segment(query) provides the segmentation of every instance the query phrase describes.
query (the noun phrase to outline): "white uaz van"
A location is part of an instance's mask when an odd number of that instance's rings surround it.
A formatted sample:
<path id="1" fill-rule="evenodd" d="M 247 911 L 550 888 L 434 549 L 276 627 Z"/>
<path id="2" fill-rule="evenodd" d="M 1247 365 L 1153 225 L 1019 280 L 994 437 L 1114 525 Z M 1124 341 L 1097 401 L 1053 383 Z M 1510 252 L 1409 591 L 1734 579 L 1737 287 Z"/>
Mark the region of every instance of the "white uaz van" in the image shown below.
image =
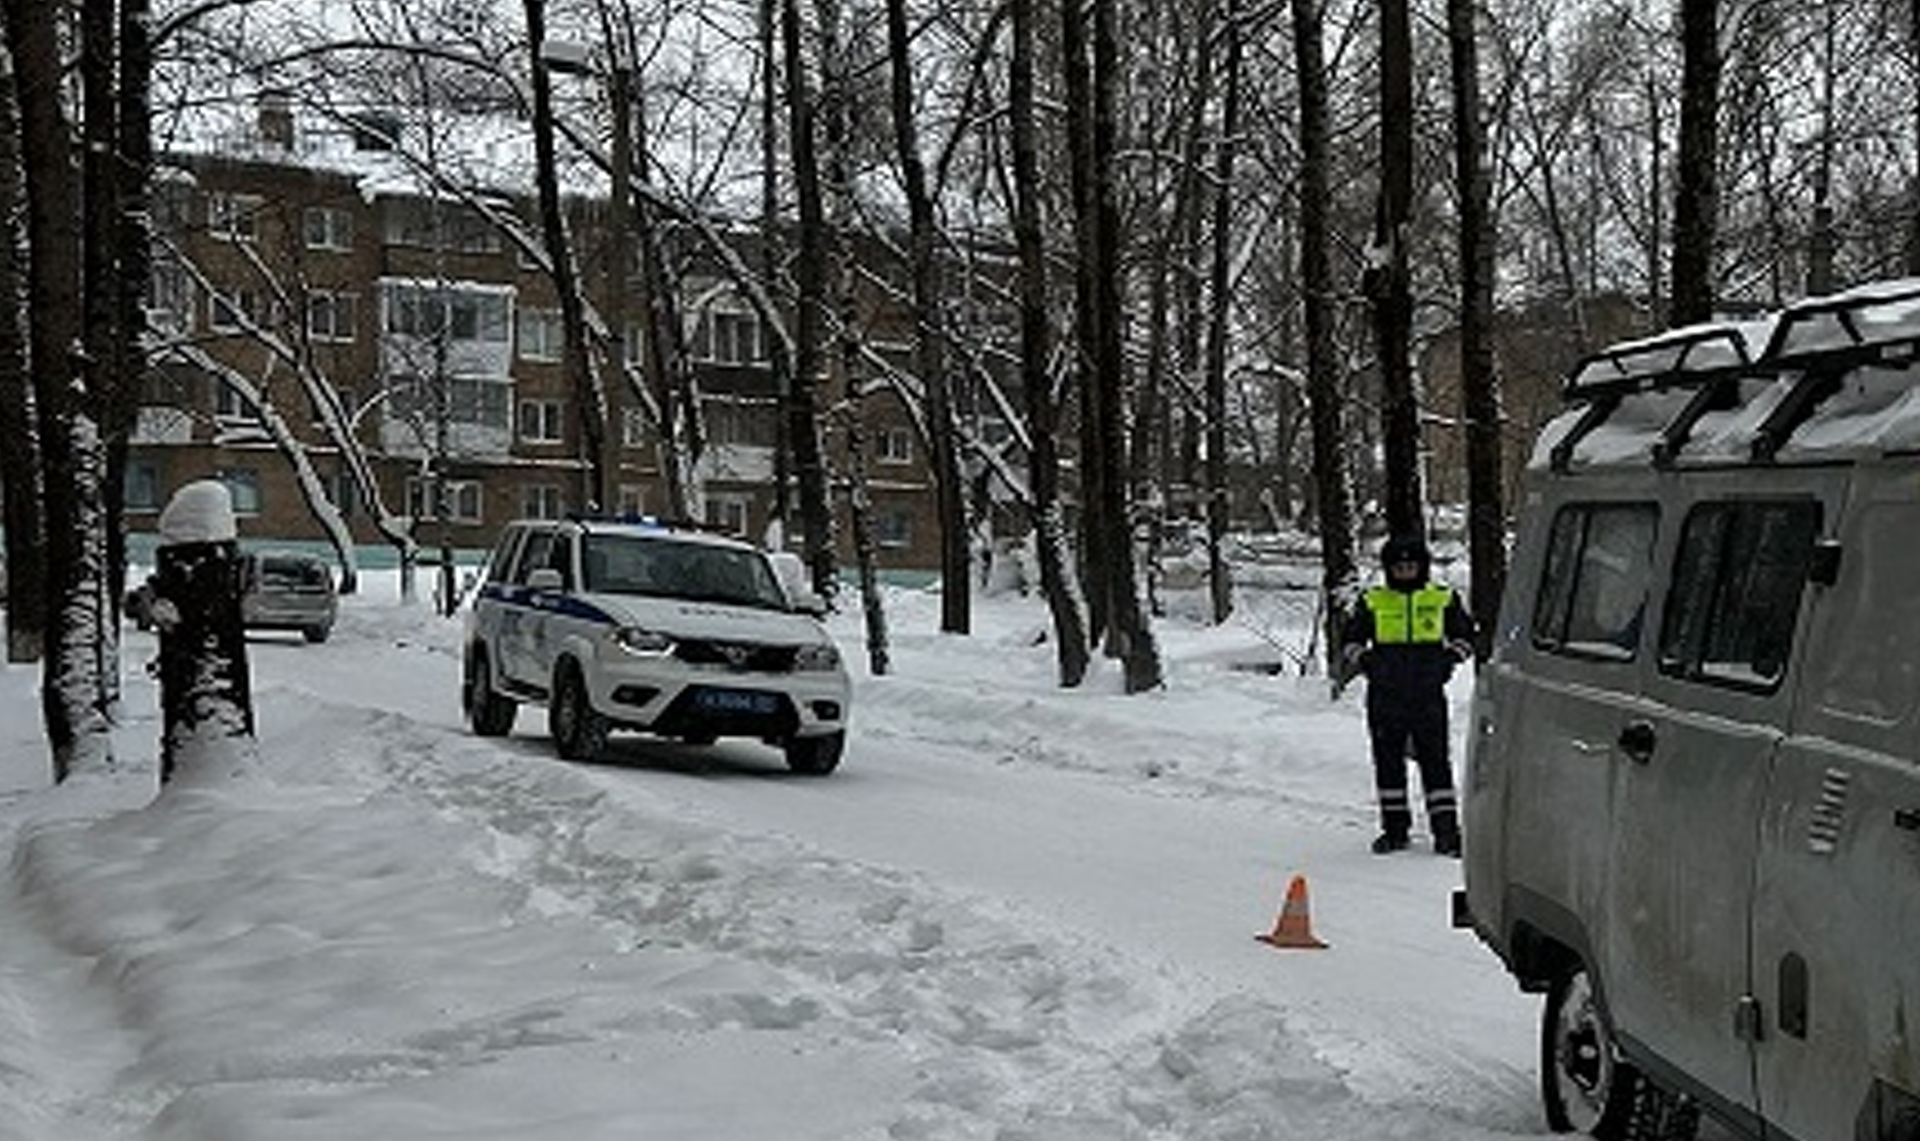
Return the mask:
<path id="1" fill-rule="evenodd" d="M 1690 1137 L 1704 1110 L 1742 1136 L 1797 1141 L 1920 1141 L 1920 280 L 1888 283 L 1797 304 L 1760 323 L 1690 327 L 1613 348 L 1586 360 L 1568 382 L 1569 409 L 1545 428 L 1524 477 L 1519 527 L 1492 658 L 1478 679 L 1468 737 L 1464 894 L 1456 911 L 1501 957 L 1524 989 L 1546 994 L 1541 1036 L 1543 1097 L 1550 1126 L 1614 1139 Z"/>

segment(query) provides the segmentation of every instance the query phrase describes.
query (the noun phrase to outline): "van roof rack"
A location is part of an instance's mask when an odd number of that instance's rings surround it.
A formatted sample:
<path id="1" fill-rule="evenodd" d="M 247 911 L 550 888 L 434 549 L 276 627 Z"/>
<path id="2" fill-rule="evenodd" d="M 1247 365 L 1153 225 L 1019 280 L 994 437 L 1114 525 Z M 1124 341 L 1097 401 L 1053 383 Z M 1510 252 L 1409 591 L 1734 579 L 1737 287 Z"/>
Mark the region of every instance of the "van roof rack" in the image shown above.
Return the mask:
<path id="1" fill-rule="evenodd" d="M 1568 471 L 1577 445 L 1610 419 L 1627 396 L 1679 388 L 1692 390 L 1690 398 L 1659 429 L 1650 447 L 1654 466 L 1671 466 L 1707 412 L 1737 409 L 1742 399 L 1741 380 L 1786 381 L 1744 443 L 1751 462 L 1770 463 L 1796 431 L 1842 388 L 1850 371 L 1872 365 L 1906 369 L 1920 360 L 1920 277 L 1872 283 L 1839 293 L 1796 302 L 1761 320 L 1690 326 L 1611 346 L 1582 359 L 1570 373 L 1563 389 L 1568 402 L 1581 406 L 1577 419 L 1551 448 L 1547 460 L 1554 471 Z"/>
<path id="2" fill-rule="evenodd" d="M 1628 394 L 1690 386 L 1695 391 L 1682 413 L 1666 426 L 1655 448 L 1655 463 L 1670 463 L 1698 419 L 1713 407 L 1723 406 L 1737 394 L 1733 382 L 1753 368 L 1756 345 L 1764 343 L 1771 326 L 1765 322 L 1728 322 L 1688 326 L 1607 347 L 1582 359 L 1570 373 L 1563 392 L 1569 401 L 1587 405 L 1573 427 L 1551 448 L 1550 463 L 1554 471 L 1568 470 L 1576 444 L 1609 418 Z"/>

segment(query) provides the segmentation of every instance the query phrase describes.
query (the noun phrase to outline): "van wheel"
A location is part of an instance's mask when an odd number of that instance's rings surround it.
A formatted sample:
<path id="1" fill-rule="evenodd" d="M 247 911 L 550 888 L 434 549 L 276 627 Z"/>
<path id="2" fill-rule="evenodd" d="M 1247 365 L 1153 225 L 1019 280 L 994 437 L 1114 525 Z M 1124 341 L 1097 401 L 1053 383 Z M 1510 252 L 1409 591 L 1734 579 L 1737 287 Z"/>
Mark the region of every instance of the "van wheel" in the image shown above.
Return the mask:
<path id="1" fill-rule="evenodd" d="M 330 635 L 330 626 L 312 626 L 306 628 L 302 631 L 305 641 L 311 644 L 318 644 L 326 642 Z"/>
<path id="2" fill-rule="evenodd" d="M 511 732 L 517 713 L 517 703 L 494 692 L 491 685 L 489 661 L 485 649 L 477 648 L 467 655 L 462 691 L 464 711 L 474 734 L 484 737 L 498 737 Z"/>
<path id="3" fill-rule="evenodd" d="M 569 661 L 559 667 L 549 706 L 549 730 L 561 758 L 568 760 L 596 760 L 605 749 L 610 729 L 609 720 L 594 709 L 578 667 Z"/>
<path id="4" fill-rule="evenodd" d="M 1578 966 L 1557 978 L 1549 991 L 1542 1022 L 1541 1067 L 1543 1101 L 1549 1127 L 1556 1132 L 1581 1131 L 1600 1141 L 1690 1141 L 1698 1131 L 1699 1109 L 1690 1100 L 1661 1089 L 1620 1056 L 1603 1003 L 1585 966 Z"/>
<path id="5" fill-rule="evenodd" d="M 821 776 L 829 774 L 837 767 L 844 749 L 844 731 L 820 736 L 789 738 L 784 745 L 785 758 L 791 771 L 802 775 Z"/>

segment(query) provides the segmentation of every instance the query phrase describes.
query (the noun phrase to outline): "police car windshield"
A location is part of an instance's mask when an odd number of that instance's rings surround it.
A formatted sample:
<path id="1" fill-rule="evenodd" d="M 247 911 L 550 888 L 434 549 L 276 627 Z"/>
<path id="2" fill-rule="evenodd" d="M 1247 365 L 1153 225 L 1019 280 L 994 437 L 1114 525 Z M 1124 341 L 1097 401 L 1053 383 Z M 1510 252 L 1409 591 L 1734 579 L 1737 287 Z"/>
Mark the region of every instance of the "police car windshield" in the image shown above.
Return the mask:
<path id="1" fill-rule="evenodd" d="M 657 596 L 783 610 L 790 607 L 766 560 L 755 551 L 632 535 L 588 534 L 582 541 L 582 569 L 585 588 L 588 592 Z"/>

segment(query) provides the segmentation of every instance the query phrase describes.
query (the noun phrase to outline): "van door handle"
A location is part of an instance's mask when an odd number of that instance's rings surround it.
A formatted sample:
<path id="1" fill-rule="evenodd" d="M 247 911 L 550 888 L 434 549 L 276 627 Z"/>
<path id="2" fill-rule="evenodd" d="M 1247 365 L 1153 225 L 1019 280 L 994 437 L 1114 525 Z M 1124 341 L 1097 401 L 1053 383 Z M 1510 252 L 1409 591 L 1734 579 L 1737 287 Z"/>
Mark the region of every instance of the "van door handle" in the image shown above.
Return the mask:
<path id="1" fill-rule="evenodd" d="M 1637 720 L 1627 724 L 1622 730 L 1618 738 L 1618 745 L 1627 756 L 1637 763 L 1645 764 L 1649 761 L 1657 743 L 1657 736 L 1653 725 L 1649 721 Z"/>
<path id="2" fill-rule="evenodd" d="M 1908 809 L 1897 809 L 1894 814 L 1894 823 L 1896 828 L 1911 831 L 1920 832 L 1920 809 L 1906 808 Z"/>

